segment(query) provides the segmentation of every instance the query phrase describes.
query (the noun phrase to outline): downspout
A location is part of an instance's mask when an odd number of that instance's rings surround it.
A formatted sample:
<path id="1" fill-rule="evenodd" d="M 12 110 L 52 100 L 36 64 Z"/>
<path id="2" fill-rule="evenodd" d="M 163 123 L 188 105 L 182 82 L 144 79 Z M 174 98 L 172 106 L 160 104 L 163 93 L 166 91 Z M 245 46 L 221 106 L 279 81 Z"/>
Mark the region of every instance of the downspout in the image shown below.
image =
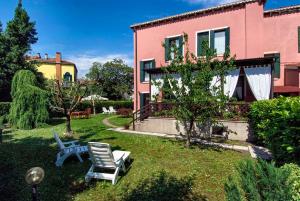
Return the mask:
<path id="1" fill-rule="evenodd" d="M 137 58 L 137 32 L 135 28 L 134 31 L 134 44 L 135 48 L 134 46 L 135 62 L 135 80 L 134 78 L 135 82 L 134 84 L 135 86 L 135 91 L 136 95 L 135 100 L 135 111 L 139 110 L 138 109 L 138 88 L 137 81 L 138 83 L 137 70 L 137 63 L 138 65 Z"/>

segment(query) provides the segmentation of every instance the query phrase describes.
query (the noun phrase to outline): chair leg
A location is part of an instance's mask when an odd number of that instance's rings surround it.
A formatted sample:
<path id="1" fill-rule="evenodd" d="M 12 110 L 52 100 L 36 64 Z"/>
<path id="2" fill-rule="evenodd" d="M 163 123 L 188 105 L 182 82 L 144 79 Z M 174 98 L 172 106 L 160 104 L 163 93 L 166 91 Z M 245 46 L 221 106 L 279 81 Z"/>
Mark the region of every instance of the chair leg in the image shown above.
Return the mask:
<path id="1" fill-rule="evenodd" d="M 59 152 L 57 155 L 57 159 L 56 163 L 55 163 L 57 167 L 61 167 L 63 164 L 66 158 L 67 158 L 71 155 L 69 154 L 65 154 L 62 156 L 61 157 Z"/>
<path id="2" fill-rule="evenodd" d="M 120 167 L 117 167 L 114 173 L 112 181 L 112 185 L 115 185 L 117 182 L 119 171 L 120 171 Z"/>
<path id="3" fill-rule="evenodd" d="M 86 183 L 90 182 L 91 178 L 90 174 L 93 174 L 94 168 L 94 166 L 92 165 L 89 170 L 85 177 L 85 182 L 88 182 Z"/>
<path id="4" fill-rule="evenodd" d="M 83 161 L 79 153 L 76 152 L 76 155 L 80 162 L 82 163 Z"/>

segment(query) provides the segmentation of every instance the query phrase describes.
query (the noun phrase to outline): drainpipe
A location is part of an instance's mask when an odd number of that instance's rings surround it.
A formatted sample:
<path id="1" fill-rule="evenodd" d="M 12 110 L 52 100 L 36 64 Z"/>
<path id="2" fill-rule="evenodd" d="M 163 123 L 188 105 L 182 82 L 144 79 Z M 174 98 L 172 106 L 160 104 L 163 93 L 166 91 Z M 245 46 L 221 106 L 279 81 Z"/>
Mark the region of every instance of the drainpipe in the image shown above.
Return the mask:
<path id="1" fill-rule="evenodd" d="M 135 57 L 135 81 L 134 85 L 135 83 L 135 94 L 136 92 L 135 103 L 136 103 L 135 106 L 135 111 L 139 110 L 138 109 L 138 82 L 137 78 L 138 80 L 137 73 L 137 67 L 138 63 L 137 58 L 137 32 L 135 28 L 134 31 L 134 41 L 135 39 L 134 44 L 135 45 L 134 49 L 135 53 L 134 51 Z"/>

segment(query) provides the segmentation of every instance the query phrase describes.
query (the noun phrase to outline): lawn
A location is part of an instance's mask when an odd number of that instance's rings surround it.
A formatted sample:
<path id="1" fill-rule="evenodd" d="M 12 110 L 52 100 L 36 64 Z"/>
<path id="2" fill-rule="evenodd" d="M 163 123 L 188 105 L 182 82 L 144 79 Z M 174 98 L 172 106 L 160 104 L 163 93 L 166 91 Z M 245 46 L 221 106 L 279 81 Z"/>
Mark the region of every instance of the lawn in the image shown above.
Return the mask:
<path id="1" fill-rule="evenodd" d="M 128 124 L 132 121 L 132 118 L 128 118 L 117 115 L 110 117 L 108 120 L 111 124 L 119 127 L 122 127 Z"/>
<path id="2" fill-rule="evenodd" d="M 57 151 L 56 144 L 51 133 L 52 128 L 61 134 L 64 129 L 64 121 L 57 121 L 46 127 L 28 131 L 22 130 L 15 130 L 7 131 L 4 135 L 4 143 L 0 145 L 0 192 L 1 200 L 12 201 L 23 201 L 30 200 L 30 189 L 24 181 L 24 175 L 28 169 L 34 166 L 41 166 L 45 171 L 45 179 L 39 186 L 41 201 L 61 201 L 74 200 L 78 201 L 131 200 L 201 200 L 206 199 L 216 201 L 225 199 L 224 192 L 224 182 L 229 174 L 234 173 L 234 165 L 242 159 L 249 158 L 248 154 L 232 151 L 195 146 L 190 149 L 183 148 L 183 143 L 163 138 L 125 134 L 110 131 L 102 124 L 102 120 L 108 116 L 100 115 L 90 119 L 72 120 L 72 126 L 75 133 L 75 138 L 80 140 L 81 144 L 85 144 L 90 141 L 111 143 L 113 149 L 126 150 L 131 150 L 133 161 L 128 172 L 120 177 L 117 185 L 113 186 L 107 181 L 93 181 L 89 186 L 84 183 L 84 176 L 91 164 L 86 155 L 84 162 L 80 164 L 75 158 L 65 161 L 63 168 L 57 168 L 54 164 Z"/>

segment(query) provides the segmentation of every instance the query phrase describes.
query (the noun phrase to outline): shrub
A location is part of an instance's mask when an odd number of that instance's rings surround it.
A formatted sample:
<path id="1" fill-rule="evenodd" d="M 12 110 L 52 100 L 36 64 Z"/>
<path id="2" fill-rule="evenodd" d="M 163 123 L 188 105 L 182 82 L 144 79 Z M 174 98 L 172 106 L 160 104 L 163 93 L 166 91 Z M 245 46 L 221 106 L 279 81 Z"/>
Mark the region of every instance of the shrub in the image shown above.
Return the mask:
<path id="1" fill-rule="evenodd" d="M 106 107 L 108 109 L 109 105 L 110 106 L 114 107 L 114 109 L 119 110 L 117 109 L 124 108 L 133 109 L 133 102 L 131 101 L 95 101 L 95 108 L 97 113 L 102 113 L 102 107 Z M 82 111 L 88 108 L 93 108 L 92 102 L 90 101 L 83 101 L 78 107 L 77 109 Z"/>
<path id="2" fill-rule="evenodd" d="M 230 176 L 225 184 L 226 197 L 228 201 L 238 201 L 242 200 L 257 201 L 264 200 L 269 201 L 273 201 L 292 200 L 292 193 L 290 184 L 288 180 L 289 173 L 290 172 L 284 169 L 275 167 L 273 163 L 268 163 L 262 160 L 255 161 L 251 160 L 247 160 L 240 162 L 237 168 L 238 175 L 235 181 Z"/>
<path id="3" fill-rule="evenodd" d="M 131 115 L 133 111 L 131 110 L 133 109 L 127 108 L 121 108 L 117 110 L 117 114 L 120 115 L 125 118 L 129 118 Z"/>
<path id="4" fill-rule="evenodd" d="M 252 123 L 254 134 L 257 139 L 258 144 L 263 144 L 271 150 L 274 157 L 277 163 L 282 164 L 286 162 L 296 162 L 300 164 L 300 97 L 281 97 L 276 99 L 255 102 L 251 106 L 249 115 Z"/>
<path id="5" fill-rule="evenodd" d="M 285 165 L 281 167 L 289 172 L 290 174 L 288 178 L 288 182 L 290 183 L 292 194 L 292 200 L 295 201 L 299 201 L 300 199 L 300 167 L 295 164 L 285 164 Z"/>
<path id="6" fill-rule="evenodd" d="M 4 115 L 8 115 L 9 114 L 10 106 L 11 103 L 9 102 L 0 102 L 0 116 Z"/>
<path id="7" fill-rule="evenodd" d="M 35 76 L 31 71 L 25 70 L 19 70 L 15 75 L 13 79 L 12 86 L 12 95 L 13 101 L 11 105 L 9 118 L 11 123 L 15 126 L 22 129 L 31 129 L 39 126 L 45 123 L 48 119 L 49 115 L 47 110 L 48 102 L 48 96 L 47 92 L 32 84 L 37 84 Z"/>

